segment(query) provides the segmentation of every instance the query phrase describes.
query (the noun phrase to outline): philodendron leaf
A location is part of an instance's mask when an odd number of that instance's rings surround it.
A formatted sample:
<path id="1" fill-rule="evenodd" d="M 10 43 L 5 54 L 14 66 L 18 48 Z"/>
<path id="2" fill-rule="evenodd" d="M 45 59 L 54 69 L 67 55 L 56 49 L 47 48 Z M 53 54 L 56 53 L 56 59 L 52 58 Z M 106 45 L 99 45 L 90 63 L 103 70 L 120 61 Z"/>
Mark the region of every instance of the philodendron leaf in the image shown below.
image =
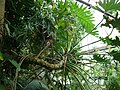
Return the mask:
<path id="1" fill-rule="evenodd" d="M 76 3 L 70 3 L 70 7 L 72 14 L 76 15 L 75 16 L 75 18 L 79 23 L 80 21 L 80 23 L 83 27 L 85 30 L 85 32 L 89 33 L 93 35 L 98 35 L 96 31 L 95 33 L 93 29 L 94 27 L 93 20 L 94 22 L 93 14 L 89 11 L 91 10 L 86 9 L 88 8 L 83 6 L 84 5 L 79 5 Z"/>
<path id="2" fill-rule="evenodd" d="M 106 57 L 96 54 L 94 54 L 93 57 L 93 59 L 100 63 L 108 63 L 109 62 Z"/>
<path id="3" fill-rule="evenodd" d="M 120 10 L 120 4 L 119 0 L 100 0 L 100 2 L 98 3 L 105 11 L 114 10 L 115 11 L 116 10 Z"/>
<path id="4" fill-rule="evenodd" d="M 113 56 L 113 59 L 119 61 L 120 63 L 120 58 L 119 60 L 120 55 L 120 51 L 116 51 L 114 50 L 110 52 L 110 55 Z"/>

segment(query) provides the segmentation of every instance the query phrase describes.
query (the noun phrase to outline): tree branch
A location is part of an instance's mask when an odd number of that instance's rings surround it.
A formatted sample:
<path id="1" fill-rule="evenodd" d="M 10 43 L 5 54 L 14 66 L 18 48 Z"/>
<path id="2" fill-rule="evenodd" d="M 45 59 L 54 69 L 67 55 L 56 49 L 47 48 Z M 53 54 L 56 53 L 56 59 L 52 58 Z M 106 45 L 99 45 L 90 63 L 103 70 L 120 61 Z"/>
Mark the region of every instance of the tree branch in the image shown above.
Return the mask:
<path id="1" fill-rule="evenodd" d="M 31 64 L 35 63 L 33 64 L 39 65 L 47 69 L 52 70 L 61 69 L 62 68 L 64 64 L 64 60 L 62 60 L 57 63 L 50 63 L 42 59 L 37 58 L 34 56 L 29 56 L 25 58 L 23 62 L 26 63 Z M 18 56 L 21 57 L 22 59 L 22 56 Z"/>
<path id="2" fill-rule="evenodd" d="M 18 61 L 18 63 L 21 59 L 20 66 L 22 63 L 29 64 L 34 64 L 39 65 L 47 69 L 52 70 L 61 69 L 64 65 L 64 60 L 62 60 L 56 63 L 52 62 L 54 63 L 48 63 L 50 62 L 43 60 L 45 59 L 39 59 L 37 56 L 30 54 L 26 56 L 21 56 L 16 53 L 17 52 L 12 51 L 11 54 L 12 52 L 13 59 Z"/>
<path id="3" fill-rule="evenodd" d="M 41 59 L 36 59 L 37 63 L 44 67 L 48 69 L 59 69 L 63 66 L 64 62 L 62 59 L 59 63 L 55 64 L 48 63 L 48 62 Z"/>

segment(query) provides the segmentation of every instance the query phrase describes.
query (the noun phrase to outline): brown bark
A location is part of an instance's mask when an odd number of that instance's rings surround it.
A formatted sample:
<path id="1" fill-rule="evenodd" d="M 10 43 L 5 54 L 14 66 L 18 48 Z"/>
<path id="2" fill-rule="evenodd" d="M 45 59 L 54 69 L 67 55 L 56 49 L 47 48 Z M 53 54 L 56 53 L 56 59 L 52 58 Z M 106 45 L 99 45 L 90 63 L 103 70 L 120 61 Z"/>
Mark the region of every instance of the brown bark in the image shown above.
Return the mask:
<path id="1" fill-rule="evenodd" d="M 39 65 L 49 70 L 54 70 L 61 69 L 62 68 L 64 64 L 64 60 L 62 60 L 56 63 L 55 62 L 51 63 L 49 63 L 49 62 L 42 59 L 40 59 L 37 57 L 33 55 L 29 55 L 24 57 L 22 56 L 20 56 L 16 54 L 12 55 L 15 61 L 16 59 L 19 63 L 20 59 L 21 61 L 22 59 L 21 64 L 23 63 L 24 64 L 34 64 Z"/>
<path id="2" fill-rule="evenodd" d="M 28 63 L 32 63 L 33 65 L 33 63 L 41 66 L 47 69 L 52 70 L 61 69 L 62 68 L 64 64 L 64 60 L 62 60 L 57 63 L 50 63 L 42 59 L 41 59 L 34 57 L 27 57 L 27 59 L 26 57 L 24 61 Z"/>
<path id="3" fill-rule="evenodd" d="M 5 7 L 5 0 L 0 0 L 0 51 L 2 48 L 1 49 L 2 45 L 2 36 L 4 32 L 4 27 L 3 29 L 4 25 L 4 19 Z"/>

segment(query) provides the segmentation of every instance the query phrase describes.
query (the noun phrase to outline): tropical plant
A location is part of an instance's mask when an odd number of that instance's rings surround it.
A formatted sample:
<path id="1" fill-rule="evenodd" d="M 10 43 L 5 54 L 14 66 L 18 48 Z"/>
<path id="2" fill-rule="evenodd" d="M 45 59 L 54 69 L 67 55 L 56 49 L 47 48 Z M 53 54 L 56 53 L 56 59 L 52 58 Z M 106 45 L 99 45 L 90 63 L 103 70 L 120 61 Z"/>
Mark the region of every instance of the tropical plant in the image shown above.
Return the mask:
<path id="1" fill-rule="evenodd" d="M 81 42 L 84 38 L 90 34 L 98 37 L 101 39 L 98 41 L 102 41 L 108 45 L 115 46 L 119 46 L 119 39 L 117 36 L 115 40 L 108 37 L 103 38 L 98 35 L 97 31 L 97 27 L 93 23 L 94 20 L 93 15 L 90 10 L 85 5 L 81 5 L 77 2 L 70 0 L 22 0 L 7 0 L 6 5 L 5 20 L 4 29 L 2 32 L 1 44 L 0 59 L 0 89 L 3 90 L 62 90 L 91 90 L 94 88 L 101 89 L 105 89 L 105 86 L 110 88 L 108 89 L 115 88 L 119 89 L 119 64 L 118 66 L 119 60 L 119 52 L 113 48 L 112 48 L 111 52 L 108 52 L 107 55 L 102 55 L 98 52 L 94 52 L 91 58 L 84 57 L 85 53 L 80 51 L 82 50 Z M 114 19 L 114 13 L 119 5 L 118 0 L 111 1 L 107 0 L 107 2 L 99 2 L 98 5 L 102 7 L 106 12 L 103 19 L 106 19 L 106 23 L 102 24 L 103 26 L 110 27 L 112 24 L 112 28 L 119 28 L 119 16 L 117 12 Z M 112 11 L 113 17 L 112 21 L 108 21 L 109 17 L 110 17 L 107 11 Z M 105 85 L 102 87 L 101 83 L 95 82 L 100 80 L 104 80 Z M 99 7 L 92 7 L 95 9 L 101 11 Z M 117 77 L 116 79 L 114 74 L 113 72 L 114 70 Z M 99 72 L 100 67 L 103 73 Z M 111 2 L 115 4 L 115 6 L 110 4 Z M 114 86 L 113 81 L 115 81 L 116 86 Z M 108 5 L 112 5 L 109 8 Z M 89 68 L 87 71 L 86 67 Z M 109 69 L 105 68 L 108 67 Z"/>

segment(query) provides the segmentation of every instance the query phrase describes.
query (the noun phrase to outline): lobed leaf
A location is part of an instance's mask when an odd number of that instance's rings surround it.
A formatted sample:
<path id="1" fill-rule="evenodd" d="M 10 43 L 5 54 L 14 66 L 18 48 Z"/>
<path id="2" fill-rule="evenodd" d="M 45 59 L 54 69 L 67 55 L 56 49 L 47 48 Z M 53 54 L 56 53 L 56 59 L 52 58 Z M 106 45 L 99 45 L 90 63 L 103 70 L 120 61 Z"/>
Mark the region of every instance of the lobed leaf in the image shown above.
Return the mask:
<path id="1" fill-rule="evenodd" d="M 106 11 L 115 10 L 113 11 L 120 10 L 120 1 L 118 0 L 102 0 L 104 1 L 100 0 L 99 5 Z"/>

